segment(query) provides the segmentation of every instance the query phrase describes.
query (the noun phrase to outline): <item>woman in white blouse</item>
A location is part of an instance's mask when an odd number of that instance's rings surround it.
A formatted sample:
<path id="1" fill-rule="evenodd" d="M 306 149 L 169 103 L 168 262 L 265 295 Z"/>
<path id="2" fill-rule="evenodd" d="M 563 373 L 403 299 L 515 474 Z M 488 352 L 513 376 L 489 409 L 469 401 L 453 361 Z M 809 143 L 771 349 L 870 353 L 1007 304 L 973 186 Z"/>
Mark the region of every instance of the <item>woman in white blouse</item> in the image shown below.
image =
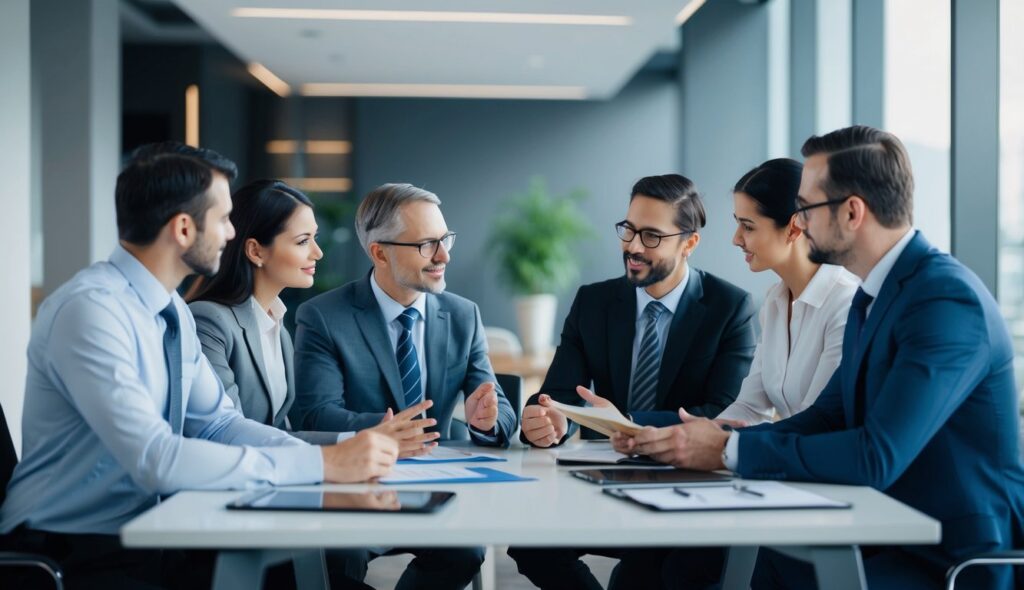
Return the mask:
<path id="1" fill-rule="evenodd" d="M 736 425 L 751 425 L 771 420 L 774 412 L 784 419 L 802 411 L 814 402 L 840 363 L 845 325 L 850 304 L 859 280 L 843 268 L 814 261 L 803 232 L 795 223 L 795 200 L 799 188 L 802 166 L 795 160 L 781 158 L 767 161 L 746 174 L 736 183 L 733 194 L 736 229 L 732 242 L 741 249 L 752 272 L 773 271 L 781 280 L 769 289 L 759 315 L 761 334 L 748 375 L 743 381 L 736 400 L 718 416 L 718 420 Z"/>

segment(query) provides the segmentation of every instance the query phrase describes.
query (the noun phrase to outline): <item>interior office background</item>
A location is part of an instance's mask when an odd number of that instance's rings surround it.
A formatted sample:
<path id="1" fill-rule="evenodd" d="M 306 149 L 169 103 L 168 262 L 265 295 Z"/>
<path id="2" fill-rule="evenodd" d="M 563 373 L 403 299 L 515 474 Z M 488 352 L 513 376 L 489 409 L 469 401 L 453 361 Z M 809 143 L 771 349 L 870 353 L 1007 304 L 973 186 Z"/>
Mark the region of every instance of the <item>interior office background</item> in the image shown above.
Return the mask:
<path id="1" fill-rule="evenodd" d="M 654 47 L 611 95 L 587 100 L 539 100 L 280 96 L 249 74 L 247 62 L 170 0 L 5 0 L 0 6 L 0 67 L 5 83 L 0 98 L 0 133 L 7 146 L 0 160 L 5 224 L 0 243 L 6 261 L 0 300 L 5 335 L 0 340 L 1 399 L 17 443 L 32 312 L 39 301 L 86 264 L 106 258 L 116 242 L 112 191 L 120 162 L 131 149 L 147 141 L 196 139 L 239 163 L 241 183 L 266 176 L 290 179 L 316 197 L 326 255 L 315 291 L 361 277 L 370 267 L 355 239 L 351 217 L 360 198 L 382 182 L 409 182 L 438 193 L 449 227 L 460 234 L 448 270 L 448 288 L 479 303 L 485 324 L 517 329 L 511 293 L 499 279 L 489 239 L 490 225 L 509 200 L 540 175 L 556 195 L 580 188 L 588 194 L 581 213 L 594 225 L 594 236 L 579 246 L 581 284 L 622 274 L 621 253 L 612 225 L 624 217 L 632 182 L 645 175 L 679 172 L 695 180 L 705 197 L 710 219 L 691 263 L 744 287 L 760 302 L 774 275 L 750 273 L 732 242 L 732 184 L 747 170 L 770 157 L 797 157 L 805 137 L 857 122 L 882 127 L 899 135 L 910 149 L 916 177 L 915 223 L 937 247 L 954 252 L 979 273 L 999 299 L 1018 346 L 1017 379 L 1024 383 L 1024 57 L 1024 38 L 1010 33 L 1024 25 L 1024 0 L 708 0 Z M 561 292 L 554 339 L 575 290 Z M 291 309 L 311 292 L 287 294 Z M 301 148 L 307 139 L 321 142 L 313 154 Z"/>

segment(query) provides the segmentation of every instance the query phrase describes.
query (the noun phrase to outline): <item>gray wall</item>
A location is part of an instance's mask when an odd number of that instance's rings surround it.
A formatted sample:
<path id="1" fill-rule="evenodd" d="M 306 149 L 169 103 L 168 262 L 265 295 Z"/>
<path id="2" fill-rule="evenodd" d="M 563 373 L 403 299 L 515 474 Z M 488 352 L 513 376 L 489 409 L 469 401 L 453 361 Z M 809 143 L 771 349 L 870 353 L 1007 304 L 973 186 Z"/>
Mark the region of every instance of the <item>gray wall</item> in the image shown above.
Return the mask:
<path id="1" fill-rule="evenodd" d="M 524 190 L 531 175 L 542 175 L 557 194 L 579 187 L 590 192 L 584 211 L 597 230 L 594 238 L 580 247 L 581 279 L 586 284 L 623 273 L 619 243 L 612 225 L 624 217 L 632 184 L 641 176 L 679 171 L 679 89 L 675 78 L 659 74 L 643 74 L 627 86 L 616 98 L 605 102 L 421 100 L 398 99 L 364 99 L 356 102 L 355 175 L 357 197 L 384 182 L 409 182 L 439 194 L 448 226 L 460 234 L 448 271 L 448 289 L 479 303 L 486 324 L 515 329 L 515 319 L 511 296 L 498 279 L 487 242 L 490 224 L 506 196 Z M 557 333 L 574 293 L 573 289 L 561 295 Z"/>

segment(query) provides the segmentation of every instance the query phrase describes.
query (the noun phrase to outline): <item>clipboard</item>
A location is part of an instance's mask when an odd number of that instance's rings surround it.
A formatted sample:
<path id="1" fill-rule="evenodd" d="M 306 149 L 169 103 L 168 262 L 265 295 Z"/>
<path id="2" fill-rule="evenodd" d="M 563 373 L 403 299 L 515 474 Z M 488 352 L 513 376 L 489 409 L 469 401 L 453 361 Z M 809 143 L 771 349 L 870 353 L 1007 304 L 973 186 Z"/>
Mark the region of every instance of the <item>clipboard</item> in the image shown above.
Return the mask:
<path id="1" fill-rule="evenodd" d="M 650 488 L 624 488 L 602 489 L 603 494 L 636 504 L 650 510 L 662 512 L 689 512 L 735 510 L 850 509 L 851 503 L 831 499 L 816 493 L 772 481 L 738 482 L 722 485 L 699 485 Z"/>

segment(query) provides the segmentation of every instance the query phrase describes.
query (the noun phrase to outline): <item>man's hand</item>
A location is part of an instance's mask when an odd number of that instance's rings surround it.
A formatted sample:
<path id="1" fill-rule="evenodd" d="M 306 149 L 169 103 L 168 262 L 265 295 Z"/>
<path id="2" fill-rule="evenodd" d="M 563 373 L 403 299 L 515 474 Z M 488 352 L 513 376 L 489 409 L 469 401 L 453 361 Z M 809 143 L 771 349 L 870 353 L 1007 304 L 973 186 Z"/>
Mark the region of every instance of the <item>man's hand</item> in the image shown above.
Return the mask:
<path id="1" fill-rule="evenodd" d="M 423 419 L 418 417 L 433 405 L 433 400 L 425 400 L 394 415 L 389 407 L 382 420 L 378 425 L 368 429 L 388 436 L 396 440 L 399 446 L 399 457 L 404 458 L 425 455 L 438 445 L 435 441 L 441 436 L 439 432 L 426 432 L 426 429 L 436 425 L 436 420 L 432 418 Z"/>
<path id="2" fill-rule="evenodd" d="M 582 386 L 577 386 L 576 390 L 577 394 L 592 406 L 597 407 L 604 407 L 613 406 L 612 402 L 595 394 L 590 390 Z"/>
<path id="3" fill-rule="evenodd" d="M 328 483 L 348 483 L 364 481 L 381 477 L 389 473 L 398 457 L 399 444 L 393 438 L 370 430 L 363 430 L 353 437 L 334 445 L 321 447 L 324 467 L 324 481 Z"/>
<path id="4" fill-rule="evenodd" d="M 546 394 L 541 394 L 538 399 L 539 405 L 529 405 L 524 409 L 522 421 L 522 432 L 530 443 L 539 447 L 548 447 L 559 442 L 568 430 L 568 421 L 562 413 L 548 405 L 552 399 Z"/>
<path id="5" fill-rule="evenodd" d="M 482 432 L 488 433 L 496 426 L 499 405 L 494 382 L 484 382 L 465 400 L 465 411 L 469 425 Z"/>
<path id="6" fill-rule="evenodd" d="M 719 425 L 705 418 L 697 418 L 681 425 L 659 428 L 646 427 L 633 438 L 631 445 L 623 445 L 629 451 L 619 451 L 650 456 L 657 461 L 681 468 L 708 471 L 726 468 L 721 457 L 729 435 Z"/>

